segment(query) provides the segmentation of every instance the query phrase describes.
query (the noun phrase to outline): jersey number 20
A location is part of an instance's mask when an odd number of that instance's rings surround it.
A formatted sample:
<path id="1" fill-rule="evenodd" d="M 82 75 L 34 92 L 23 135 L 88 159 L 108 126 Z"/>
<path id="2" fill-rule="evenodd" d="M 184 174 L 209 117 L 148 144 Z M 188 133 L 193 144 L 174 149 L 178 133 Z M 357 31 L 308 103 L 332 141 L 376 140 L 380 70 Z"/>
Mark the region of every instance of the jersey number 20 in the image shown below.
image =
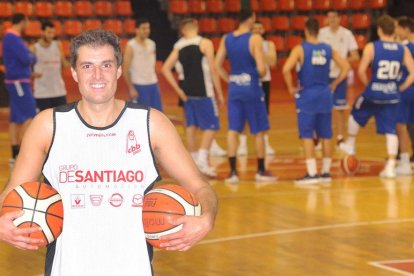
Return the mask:
<path id="1" fill-rule="evenodd" d="M 398 76 L 400 71 L 400 63 L 399 61 L 381 60 L 380 60 L 378 64 L 379 66 L 377 73 L 377 78 L 381 80 L 385 80 L 389 79 L 393 80 L 397 79 Z"/>

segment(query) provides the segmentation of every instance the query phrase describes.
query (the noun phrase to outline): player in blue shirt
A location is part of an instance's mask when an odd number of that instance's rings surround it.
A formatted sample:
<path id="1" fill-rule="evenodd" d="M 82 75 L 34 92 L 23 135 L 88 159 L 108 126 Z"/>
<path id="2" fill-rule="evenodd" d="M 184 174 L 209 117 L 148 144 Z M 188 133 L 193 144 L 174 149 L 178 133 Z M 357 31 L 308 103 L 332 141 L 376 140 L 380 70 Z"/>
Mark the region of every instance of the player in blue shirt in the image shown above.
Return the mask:
<path id="1" fill-rule="evenodd" d="M 409 50 L 401 44 L 397 43 L 394 39 L 395 23 L 394 19 L 387 15 L 379 17 L 377 24 L 377 32 L 380 40 L 369 43 L 365 46 L 358 70 L 358 74 L 361 81 L 366 87 L 364 91 L 355 102 L 348 120 L 348 137 L 346 143 L 340 145 L 341 150 L 349 154 L 355 154 L 355 140 L 359 130 L 360 126 L 365 126 L 369 119 L 375 115 L 377 133 L 381 134 L 385 134 L 387 147 L 388 159 L 384 168 L 379 177 L 392 178 L 396 176 L 395 166 L 398 147 L 398 139 L 396 132 L 397 117 L 400 99 L 400 93 L 409 88 L 414 80 L 414 63 Z M 404 64 L 408 71 L 408 75 L 402 83 L 398 82 L 400 71 Z M 368 79 L 367 72 L 370 65 L 372 70 L 371 79 Z"/>
<path id="2" fill-rule="evenodd" d="M 332 149 L 331 141 L 332 135 L 332 113 L 333 101 L 332 92 L 346 77 L 350 67 L 349 63 L 344 59 L 332 47 L 325 43 L 320 43 L 318 39 L 319 24 L 316 19 L 309 19 L 305 25 L 305 41 L 292 50 L 283 68 L 283 74 L 289 93 L 295 97 L 296 103 L 299 134 L 305 149 L 305 153 L 307 173 L 304 177 L 296 180 L 294 184 L 314 184 L 320 181 L 325 182 L 331 181 L 330 173 Z M 313 139 L 314 132 L 321 139 L 323 148 L 323 158 L 321 174 L 317 175 L 317 169 Z M 331 82 L 329 76 L 330 62 L 332 59 L 337 64 L 340 70 L 339 76 Z M 299 87 L 294 85 L 291 71 L 295 66 L 299 67 L 298 73 Z"/>
<path id="3" fill-rule="evenodd" d="M 232 183 L 237 183 L 239 180 L 236 169 L 236 155 L 238 135 L 242 132 L 247 120 L 250 131 L 255 136 L 256 146 L 256 152 L 258 160 L 258 169 L 254 179 L 257 181 L 275 181 L 276 177 L 272 176 L 269 172 L 265 170 L 264 157 L 265 153 L 264 142 L 264 132 L 269 129 L 269 124 L 263 90 L 261 86 L 260 77 L 265 75 L 266 69 L 263 48 L 263 40 L 260 35 L 250 33 L 255 21 L 255 14 L 251 11 L 243 10 L 238 14 L 240 23 L 236 31 L 226 34 L 222 39 L 216 57 L 216 63 L 219 74 L 225 81 L 229 83 L 228 94 L 228 153 L 231 172 L 225 182 Z M 230 62 L 230 75 L 223 69 L 223 64 L 226 54 Z"/>

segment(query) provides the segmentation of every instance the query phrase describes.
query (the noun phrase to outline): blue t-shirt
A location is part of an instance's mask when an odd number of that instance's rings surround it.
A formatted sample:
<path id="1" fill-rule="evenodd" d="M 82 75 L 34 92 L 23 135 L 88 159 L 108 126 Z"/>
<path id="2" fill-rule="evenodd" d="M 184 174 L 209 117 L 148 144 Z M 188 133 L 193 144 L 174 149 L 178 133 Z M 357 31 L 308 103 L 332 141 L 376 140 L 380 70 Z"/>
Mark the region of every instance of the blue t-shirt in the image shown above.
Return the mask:
<path id="1" fill-rule="evenodd" d="M 402 94 L 401 92 L 401 99 L 405 101 L 413 101 L 414 99 L 414 85 L 409 86 Z M 400 85 L 404 82 L 407 77 L 409 73 L 405 65 L 403 65 L 401 69 L 400 75 L 398 81 L 399 81 L 398 84 Z M 407 47 L 411 54 L 412 55 L 414 56 L 414 43 L 410 42 L 406 42 L 402 44 Z"/>
<path id="2" fill-rule="evenodd" d="M 376 103 L 398 103 L 400 99 L 400 95 L 398 85 L 398 78 L 403 64 L 404 50 L 403 46 L 396 42 L 387 42 L 379 40 L 373 42 L 374 48 L 374 58 L 371 65 L 372 69 L 372 75 L 369 83 L 362 95 L 365 98 Z"/>
<path id="3" fill-rule="evenodd" d="M 332 94 L 329 87 L 330 81 L 329 74 L 330 68 L 330 64 L 332 57 L 332 47 L 325 43 L 312 44 L 314 43 L 303 42 L 301 45 L 303 49 L 304 55 L 303 63 L 298 70 L 298 79 L 300 90 L 296 95 L 296 106 L 299 112 L 314 113 L 322 113 L 331 112 L 333 103 Z"/>

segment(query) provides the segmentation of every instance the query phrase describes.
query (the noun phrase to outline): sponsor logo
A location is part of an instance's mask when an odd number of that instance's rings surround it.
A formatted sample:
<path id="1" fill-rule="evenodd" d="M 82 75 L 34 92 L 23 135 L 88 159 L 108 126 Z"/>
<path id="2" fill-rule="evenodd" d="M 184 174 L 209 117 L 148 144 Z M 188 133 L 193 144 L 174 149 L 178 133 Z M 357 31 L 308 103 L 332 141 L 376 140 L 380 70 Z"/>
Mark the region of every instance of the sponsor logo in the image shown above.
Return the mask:
<path id="1" fill-rule="evenodd" d="M 126 153 L 128 154 L 132 154 L 134 155 L 140 152 L 141 151 L 140 144 L 138 144 L 135 134 L 133 130 L 130 130 L 127 135 L 126 149 Z"/>
<path id="2" fill-rule="evenodd" d="M 102 202 L 103 196 L 104 195 L 91 195 L 89 196 L 91 204 L 94 206 L 100 206 Z"/>
<path id="3" fill-rule="evenodd" d="M 123 201 L 123 197 L 122 195 L 118 193 L 114 193 L 109 200 L 110 204 L 114 207 L 120 207 L 122 205 Z"/>
<path id="4" fill-rule="evenodd" d="M 135 207 L 142 207 L 143 205 L 143 195 L 139 194 L 135 194 L 132 199 L 132 205 L 130 206 Z"/>
<path id="5" fill-rule="evenodd" d="M 72 209 L 85 208 L 85 195 L 83 194 L 72 194 L 71 197 L 71 207 Z"/>

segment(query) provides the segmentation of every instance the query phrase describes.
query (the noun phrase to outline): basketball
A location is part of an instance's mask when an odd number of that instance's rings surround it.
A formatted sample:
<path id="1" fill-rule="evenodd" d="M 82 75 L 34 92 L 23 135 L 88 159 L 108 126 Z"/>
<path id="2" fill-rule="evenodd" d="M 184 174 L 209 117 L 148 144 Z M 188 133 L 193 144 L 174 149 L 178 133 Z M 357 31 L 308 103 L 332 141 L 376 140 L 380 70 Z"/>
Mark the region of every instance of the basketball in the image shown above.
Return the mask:
<path id="1" fill-rule="evenodd" d="M 40 227 L 43 231 L 30 234 L 27 235 L 32 238 L 43 239 L 43 243 L 39 244 L 39 246 L 45 246 L 55 240 L 61 233 L 63 225 L 63 206 L 61 197 L 57 191 L 52 186 L 39 182 L 28 182 L 16 187 L 5 198 L 0 215 L 10 212 L 24 210 L 23 216 L 19 217 L 14 220 L 14 225 L 20 228 L 26 228 L 36 226 Z"/>
<path id="2" fill-rule="evenodd" d="M 182 229 L 182 225 L 174 225 L 169 223 L 169 219 L 173 219 L 184 215 L 189 216 L 201 216 L 201 206 L 192 194 L 179 185 L 167 184 L 158 187 L 152 190 L 145 195 L 143 203 L 143 212 L 142 216 L 145 235 L 148 242 L 155 247 L 159 249 L 160 242 L 159 237 L 163 235 L 174 233 Z"/>
<path id="3" fill-rule="evenodd" d="M 341 161 L 341 166 L 344 172 L 348 175 L 353 175 L 357 173 L 360 167 L 360 162 L 356 155 L 346 155 Z"/>

